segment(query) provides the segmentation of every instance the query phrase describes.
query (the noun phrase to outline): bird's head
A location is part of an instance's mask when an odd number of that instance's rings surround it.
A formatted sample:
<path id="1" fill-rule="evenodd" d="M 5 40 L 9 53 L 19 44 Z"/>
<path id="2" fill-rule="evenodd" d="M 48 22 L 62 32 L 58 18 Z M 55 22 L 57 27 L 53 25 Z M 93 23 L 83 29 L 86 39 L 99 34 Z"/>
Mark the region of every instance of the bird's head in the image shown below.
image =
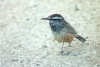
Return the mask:
<path id="1" fill-rule="evenodd" d="M 42 20 L 48 20 L 51 27 L 52 28 L 58 29 L 57 28 L 59 29 L 64 27 L 64 22 L 65 24 L 64 19 L 60 14 L 53 14 L 51 15 L 50 16 L 46 18 L 42 18 Z"/>
<path id="2" fill-rule="evenodd" d="M 42 20 L 50 20 L 48 21 L 53 20 L 64 20 L 64 18 L 59 14 L 54 14 L 50 15 L 50 16 L 46 18 L 42 18 Z"/>
<path id="3" fill-rule="evenodd" d="M 59 14 L 54 14 L 50 15 L 50 16 L 46 18 L 42 18 L 42 20 L 49 20 L 50 22 L 48 23 L 52 26 L 57 25 L 62 25 L 64 20 L 64 18 Z"/>

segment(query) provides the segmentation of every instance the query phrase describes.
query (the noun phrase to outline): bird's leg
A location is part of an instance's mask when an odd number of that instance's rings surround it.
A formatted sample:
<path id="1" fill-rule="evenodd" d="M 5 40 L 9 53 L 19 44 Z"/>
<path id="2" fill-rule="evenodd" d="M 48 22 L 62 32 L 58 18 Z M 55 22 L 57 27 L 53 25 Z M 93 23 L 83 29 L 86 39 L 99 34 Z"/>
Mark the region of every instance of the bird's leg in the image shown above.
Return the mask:
<path id="1" fill-rule="evenodd" d="M 55 42 L 55 39 L 52 40 Z"/>
<path id="2" fill-rule="evenodd" d="M 70 42 L 68 46 L 68 47 L 72 47 Z"/>
<path id="3" fill-rule="evenodd" d="M 63 49 L 64 41 L 62 45 L 61 52 L 59 53 L 63 53 L 64 52 Z"/>

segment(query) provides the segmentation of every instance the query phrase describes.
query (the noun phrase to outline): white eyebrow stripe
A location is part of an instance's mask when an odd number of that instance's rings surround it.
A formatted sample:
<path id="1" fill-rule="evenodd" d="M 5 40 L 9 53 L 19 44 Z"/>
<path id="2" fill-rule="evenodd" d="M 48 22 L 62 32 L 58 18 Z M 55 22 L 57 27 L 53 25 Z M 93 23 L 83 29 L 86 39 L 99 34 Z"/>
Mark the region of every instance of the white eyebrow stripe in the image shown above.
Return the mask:
<path id="1" fill-rule="evenodd" d="M 51 19 L 63 19 L 60 17 L 54 17 Z"/>

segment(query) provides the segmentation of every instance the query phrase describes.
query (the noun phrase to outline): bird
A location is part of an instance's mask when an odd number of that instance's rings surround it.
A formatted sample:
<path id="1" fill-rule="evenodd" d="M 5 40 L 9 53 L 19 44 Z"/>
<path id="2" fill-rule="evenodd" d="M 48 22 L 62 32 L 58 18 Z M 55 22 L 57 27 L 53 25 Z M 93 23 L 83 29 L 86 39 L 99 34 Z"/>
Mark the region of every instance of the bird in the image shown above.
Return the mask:
<path id="1" fill-rule="evenodd" d="M 66 43 L 64 42 L 69 43 L 68 47 L 71 47 L 71 44 L 74 38 L 78 39 L 79 41 L 84 42 L 87 40 L 81 36 L 77 34 L 76 30 L 67 22 L 61 14 L 53 14 L 51 15 L 46 18 L 42 18 L 41 20 L 48 20 L 49 22 L 50 27 L 53 35 L 54 36 L 54 40 L 58 40 L 56 41 L 64 43 L 62 44 L 61 53 L 65 52 L 63 50 L 63 44 Z"/>

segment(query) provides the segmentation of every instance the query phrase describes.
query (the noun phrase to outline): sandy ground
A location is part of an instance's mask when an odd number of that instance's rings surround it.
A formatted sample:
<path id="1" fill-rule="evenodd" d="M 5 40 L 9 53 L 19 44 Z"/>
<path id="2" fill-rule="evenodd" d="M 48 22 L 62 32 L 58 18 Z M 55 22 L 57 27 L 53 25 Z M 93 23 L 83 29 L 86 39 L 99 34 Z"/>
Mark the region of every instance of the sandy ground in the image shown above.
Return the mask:
<path id="1" fill-rule="evenodd" d="M 100 67 L 100 0 L 55 0 L 0 0 L 0 62 L 0 67 Z M 54 43 L 53 38 L 48 22 L 46 21 L 41 20 L 41 18 L 46 17 L 54 13 L 58 13 L 62 15 L 66 20 L 67 21 L 75 28 L 79 35 L 84 36 L 82 37 L 87 38 L 87 41 L 86 42 L 82 44 L 81 42 L 76 39 L 71 43 L 72 47 L 68 47 L 68 43 L 65 43 L 64 48 L 64 55 L 60 54 L 61 47 L 61 43 L 58 43 L 56 40 Z"/>

